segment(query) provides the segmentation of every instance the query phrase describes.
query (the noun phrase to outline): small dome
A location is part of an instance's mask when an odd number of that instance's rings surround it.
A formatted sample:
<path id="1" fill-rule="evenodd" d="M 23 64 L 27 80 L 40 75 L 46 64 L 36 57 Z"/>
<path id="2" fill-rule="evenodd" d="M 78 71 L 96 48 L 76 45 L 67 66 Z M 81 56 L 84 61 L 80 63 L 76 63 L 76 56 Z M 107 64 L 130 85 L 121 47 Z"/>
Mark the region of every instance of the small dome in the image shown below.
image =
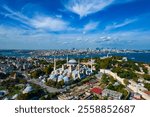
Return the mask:
<path id="1" fill-rule="evenodd" d="M 68 63 L 71 64 L 77 64 L 77 61 L 75 59 L 71 59 L 71 61 L 70 59 Z"/>
<path id="2" fill-rule="evenodd" d="M 76 73 L 77 75 L 79 71 L 75 70 L 71 73 L 75 75 Z"/>
<path id="3" fill-rule="evenodd" d="M 66 76 L 62 79 L 64 79 L 64 82 L 68 82 L 69 80 L 70 79 Z"/>
<path id="4" fill-rule="evenodd" d="M 23 94 L 31 92 L 33 90 L 31 86 L 29 85 L 24 89 Z"/>
<path id="5" fill-rule="evenodd" d="M 50 79 L 53 79 L 57 77 L 55 76 L 57 75 L 53 74 L 51 76 L 50 74 Z"/>
<path id="6" fill-rule="evenodd" d="M 63 79 L 63 75 L 59 75 L 58 79 L 59 77 L 59 79 Z"/>
<path id="7" fill-rule="evenodd" d="M 63 79 L 63 75 L 60 75 L 58 78 L 58 82 L 62 80 Z"/>

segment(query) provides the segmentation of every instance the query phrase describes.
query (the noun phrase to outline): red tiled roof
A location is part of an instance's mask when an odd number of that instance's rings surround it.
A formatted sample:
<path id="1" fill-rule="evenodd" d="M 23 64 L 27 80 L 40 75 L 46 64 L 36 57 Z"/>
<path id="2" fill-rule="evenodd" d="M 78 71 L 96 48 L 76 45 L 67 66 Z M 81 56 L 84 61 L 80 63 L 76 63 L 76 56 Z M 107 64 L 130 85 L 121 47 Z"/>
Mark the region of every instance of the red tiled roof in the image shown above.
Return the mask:
<path id="1" fill-rule="evenodd" d="M 143 93 L 147 93 L 145 94 L 150 95 L 150 91 L 146 91 Z"/>
<path id="2" fill-rule="evenodd" d="M 141 100 L 141 98 L 133 97 L 133 98 L 137 100 Z"/>
<path id="3" fill-rule="evenodd" d="M 98 94 L 102 94 L 102 89 L 96 87 L 92 89 L 91 88 L 91 92 Z"/>

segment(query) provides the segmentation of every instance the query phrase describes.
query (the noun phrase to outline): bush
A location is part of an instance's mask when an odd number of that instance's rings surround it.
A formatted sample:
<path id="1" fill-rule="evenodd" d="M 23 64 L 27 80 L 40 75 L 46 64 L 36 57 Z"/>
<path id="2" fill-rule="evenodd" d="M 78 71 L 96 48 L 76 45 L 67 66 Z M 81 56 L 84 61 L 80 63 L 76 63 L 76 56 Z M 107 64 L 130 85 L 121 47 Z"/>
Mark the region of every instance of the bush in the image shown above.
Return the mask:
<path id="1" fill-rule="evenodd" d="M 44 73 L 48 75 L 49 74 L 53 71 L 53 69 L 52 65 L 48 65 L 50 66 L 44 68 L 43 71 Z"/>
<path id="2" fill-rule="evenodd" d="M 144 86 L 146 88 L 150 91 L 150 84 L 149 83 L 145 83 Z"/>
<path id="3" fill-rule="evenodd" d="M 17 98 L 19 100 L 35 100 L 36 99 L 37 100 L 38 99 L 44 95 L 45 95 L 45 93 L 43 89 L 39 86 L 34 84 L 31 84 L 31 85 L 34 89 L 34 90 L 28 93 L 24 94 L 21 93 Z"/>
<path id="4" fill-rule="evenodd" d="M 123 79 L 125 80 L 123 81 L 126 86 L 130 83 L 129 82 L 127 79 Z"/>
<path id="5" fill-rule="evenodd" d="M 40 100 L 50 100 L 57 99 L 57 97 L 58 93 L 49 93 L 49 94 L 41 97 Z"/>
<path id="6" fill-rule="evenodd" d="M 101 82 L 105 84 L 108 84 L 109 83 L 108 76 L 105 74 L 104 73 L 101 79 Z"/>
<path id="7" fill-rule="evenodd" d="M 50 79 L 46 82 L 46 84 L 47 86 L 54 87 L 56 86 L 56 82 Z"/>
<path id="8" fill-rule="evenodd" d="M 124 70 L 123 68 L 117 67 L 119 68 L 114 68 L 112 71 L 116 73 L 117 73 L 118 76 L 122 78 L 130 79 L 137 78 L 137 76 L 134 72 L 130 70 L 131 71 L 127 70 Z"/>
<path id="9" fill-rule="evenodd" d="M 6 79 L 7 77 L 7 75 L 3 73 L 0 72 L 0 79 Z"/>
<path id="10" fill-rule="evenodd" d="M 40 70 L 38 70 L 31 72 L 31 78 L 37 78 L 42 75 L 44 75 L 44 72 L 43 71 L 39 69 Z"/>
<path id="11" fill-rule="evenodd" d="M 150 75 L 146 74 L 144 74 L 143 77 L 144 79 L 150 81 Z"/>

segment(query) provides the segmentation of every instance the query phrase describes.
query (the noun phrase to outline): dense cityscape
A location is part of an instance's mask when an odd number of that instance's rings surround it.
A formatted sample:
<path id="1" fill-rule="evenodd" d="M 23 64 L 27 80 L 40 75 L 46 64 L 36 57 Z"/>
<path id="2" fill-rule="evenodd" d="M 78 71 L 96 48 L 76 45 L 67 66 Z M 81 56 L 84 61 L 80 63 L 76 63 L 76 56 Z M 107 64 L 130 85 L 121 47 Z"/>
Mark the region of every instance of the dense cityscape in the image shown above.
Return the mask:
<path id="1" fill-rule="evenodd" d="M 13 56 L 13 53 L 15 57 L 17 53 L 18 54 L 22 55 L 22 57 L 26 57 L 24 56 L 26 55 L 34 57 L 39 57 L 54 56 L 58 56 L 73 55 L 85 55 L 96 54 L 109 53 L 107 54 L 112 53 L 150 53 L 150 50 L 139 50 L 123 49 L 118 49 L 106 48 L 102 48 L 90 49 L 92 48 L 81 49 L 71 48 L 73 49 L 68 49 L 52 50 L 16 50 L 18 49 L 11 50 L 7 49 L 9 50 L 0 50 L 0 55 L 9 55 Z"/>
<path id="2" fill-rule="evenodd" d="M 71 100 L 145 100 L 150 99 L 150 64 L 133 60 L 123 56 L 113 56 L 110 54 L 114 52 L 119 53 L 139 53 L 144 51 L 127 50 L 112 50 L 108 49 L 98 50 L 78 50 L 74 49 L 72 50 L 52 50 L 48 51 L 44 50 L 35 51 L 15 50 L 1 50 L 1 53 L 6 51 L 20 53 L 25 53 L 29 52 L 31 54 L 30 57 L 5 56 L 0 55 L 0 99 L 9 100 Z M 86 56 L 94 53 L 96 54 L 105 52 L 106 56 L 100 57 Z M 69 53 L 71 53 L 77 56 L 72 58 Z M 85 57 L 80 58 L 78 56 L 84 54 Z M 48 56 L 52 56 L 51 58 L 43 57 L 47 55 Z M 40 56 L 34 56 L 36 52 Z M 144 53 L 150 52 L 145 50 Z M 56 57 L 62 55 L 64 57 Z"/>

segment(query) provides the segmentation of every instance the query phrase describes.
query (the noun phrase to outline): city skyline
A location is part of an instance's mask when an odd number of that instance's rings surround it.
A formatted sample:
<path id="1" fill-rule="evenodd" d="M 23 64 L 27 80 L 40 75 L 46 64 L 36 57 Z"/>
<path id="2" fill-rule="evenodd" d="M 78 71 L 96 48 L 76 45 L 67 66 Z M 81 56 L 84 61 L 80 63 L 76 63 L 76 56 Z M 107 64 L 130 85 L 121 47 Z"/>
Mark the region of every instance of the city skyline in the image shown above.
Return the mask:
<path id="1" fill-rule="evenodd" d="M 149 8 L 150 0 L 125 0 L 120 2 L 119 0 L 56 0 L 55 1 L 49 0 L 44 0 L 40 1 L 32 0 L 0 0 L 0 49 L 69 49 L 74 47 L 77 48 L 94 48 L 99 47 L 108 48 L 115 48 L 138 49 L 150 49 L 149 44 L 150 46 L 150 21 L 148 20 L 150 17 L 150 6 Z"/>

